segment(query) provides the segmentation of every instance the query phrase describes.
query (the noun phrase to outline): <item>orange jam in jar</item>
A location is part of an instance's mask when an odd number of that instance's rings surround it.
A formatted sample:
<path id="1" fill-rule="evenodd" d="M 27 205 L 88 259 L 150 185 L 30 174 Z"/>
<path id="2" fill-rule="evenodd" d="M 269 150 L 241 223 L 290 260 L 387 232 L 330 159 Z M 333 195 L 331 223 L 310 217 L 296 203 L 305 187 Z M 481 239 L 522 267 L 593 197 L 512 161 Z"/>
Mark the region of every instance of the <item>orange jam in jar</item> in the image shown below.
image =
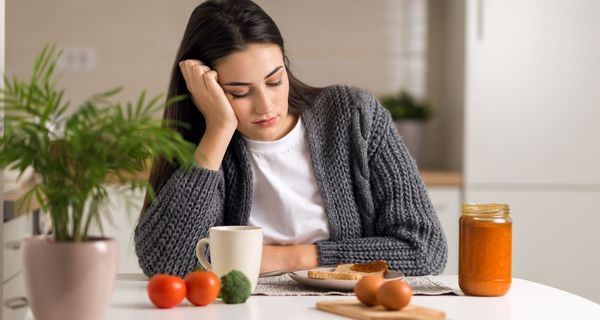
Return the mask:
<path id="1" fill-rule="evenodd" d="M 476 296 L 501 296 L 507 293 L 510 287 L 512 277 L 511 272 L 512 240 L 512 220 L 509 214 L 509 206 L 505 204 L 463 204 L 460 220 L 459 267 L 459 285 L 464 294 Z"/>

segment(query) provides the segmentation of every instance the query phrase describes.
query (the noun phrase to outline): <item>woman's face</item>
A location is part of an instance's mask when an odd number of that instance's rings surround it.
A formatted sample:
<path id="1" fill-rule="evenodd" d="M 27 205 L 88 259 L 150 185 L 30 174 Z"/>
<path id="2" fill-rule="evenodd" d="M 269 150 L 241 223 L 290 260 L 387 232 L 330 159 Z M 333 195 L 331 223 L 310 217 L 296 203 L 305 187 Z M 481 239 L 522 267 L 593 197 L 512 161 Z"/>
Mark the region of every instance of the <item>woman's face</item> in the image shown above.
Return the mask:
<path id="1" fill-rule="evenodd" d="M 238 130 L 246 137 L 254 140 L 271 141 L 279 139 L 286 135 L 295 125 L 298 116 L 288 113 L 288 104 L 289 84 L 281 50 L 276 44 L 250 44 L 244 50 L 235 52 L 222 59 L 214 68 L 218 75 L 218 81 L 223 89 L 238 119 Z"/>

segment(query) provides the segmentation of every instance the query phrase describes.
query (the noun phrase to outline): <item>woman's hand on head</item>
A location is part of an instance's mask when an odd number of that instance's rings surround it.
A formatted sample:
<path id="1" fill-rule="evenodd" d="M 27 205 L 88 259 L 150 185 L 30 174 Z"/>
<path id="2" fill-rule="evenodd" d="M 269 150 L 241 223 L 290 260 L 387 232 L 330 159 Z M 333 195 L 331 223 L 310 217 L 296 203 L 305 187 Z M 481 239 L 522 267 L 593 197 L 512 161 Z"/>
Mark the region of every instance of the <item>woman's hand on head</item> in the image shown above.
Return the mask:
<path id="1" fill-rule="evenodd" d="M 218 82 L 218 76 L 216 71 L 211 69 L 200 61 L 191 59 L 179 62 L 179 66 L 185 80 L 188 91 L 191 93 L 193 103 L 203 115 L 206 121 L 207 130 L 220 130 L 224 129 L 233 130 L 237 129 L 238 121 L 236 115 L 222 88 Z"/>

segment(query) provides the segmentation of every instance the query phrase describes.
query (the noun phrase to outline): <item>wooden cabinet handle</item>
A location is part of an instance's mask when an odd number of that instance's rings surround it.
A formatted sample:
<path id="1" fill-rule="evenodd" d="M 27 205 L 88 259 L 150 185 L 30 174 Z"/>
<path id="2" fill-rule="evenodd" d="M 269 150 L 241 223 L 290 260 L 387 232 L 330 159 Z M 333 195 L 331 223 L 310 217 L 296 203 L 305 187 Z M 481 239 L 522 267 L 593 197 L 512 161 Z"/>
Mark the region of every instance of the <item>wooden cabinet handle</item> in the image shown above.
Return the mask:
<path id="1" fill-rule="evenodd" d="M 23 297 L 15 297 L 6 299 L 4 303 L 4 306 L 12 310 L 20 309 L 28 306 L 28 302 L 27 298 L 22 296 Z"/>
<path id="2" fill-rule="evenodd" d="M 21 245 L 21 242 L 19 241 L 6 241 L 4 245 L 6 249 L 15 250 L 19 250 Z"/>

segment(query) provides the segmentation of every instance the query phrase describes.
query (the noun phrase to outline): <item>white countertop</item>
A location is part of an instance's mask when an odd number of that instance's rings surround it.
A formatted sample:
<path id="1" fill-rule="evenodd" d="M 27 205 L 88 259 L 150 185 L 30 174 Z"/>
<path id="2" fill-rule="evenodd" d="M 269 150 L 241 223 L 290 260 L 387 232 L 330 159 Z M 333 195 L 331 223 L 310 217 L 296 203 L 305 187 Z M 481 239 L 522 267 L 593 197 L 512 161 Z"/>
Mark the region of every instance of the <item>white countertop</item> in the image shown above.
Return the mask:
<path id="1" fill-rule="evenodd" d="M 344 299 L 355 299 L 355 297 L 327 296 L 251 296 L 245 304 L 227 305 L 218 300 L 209 306 L 195 307 L 185 300 L 179 306 L 169 309 L 158 309 L 153 306 L 146 295 L 146 281 L 140 276 L 120 275 L 112 303 L 105 318 L 110 320 L 163 319 L 175 320 L 194 319 L 258 319 L 262 320 L 277 319 L 293 320 L 316 319 L 348 319 L 314 308 L 317 301 Z M 412 304 L 445 311 L 448 319 L 474 320 L 547 319 L 600 319 L 600 305 L 576 295 L 554 288 L 529 281 L 515 278 L 507 295 L 493 298 L 458 296 L 413 296 Z M 457 287 L 457 276 L 440 276 L 435 278 L 451 287 Z M 25 319 L 32 319 L 30 311 Z"/>

